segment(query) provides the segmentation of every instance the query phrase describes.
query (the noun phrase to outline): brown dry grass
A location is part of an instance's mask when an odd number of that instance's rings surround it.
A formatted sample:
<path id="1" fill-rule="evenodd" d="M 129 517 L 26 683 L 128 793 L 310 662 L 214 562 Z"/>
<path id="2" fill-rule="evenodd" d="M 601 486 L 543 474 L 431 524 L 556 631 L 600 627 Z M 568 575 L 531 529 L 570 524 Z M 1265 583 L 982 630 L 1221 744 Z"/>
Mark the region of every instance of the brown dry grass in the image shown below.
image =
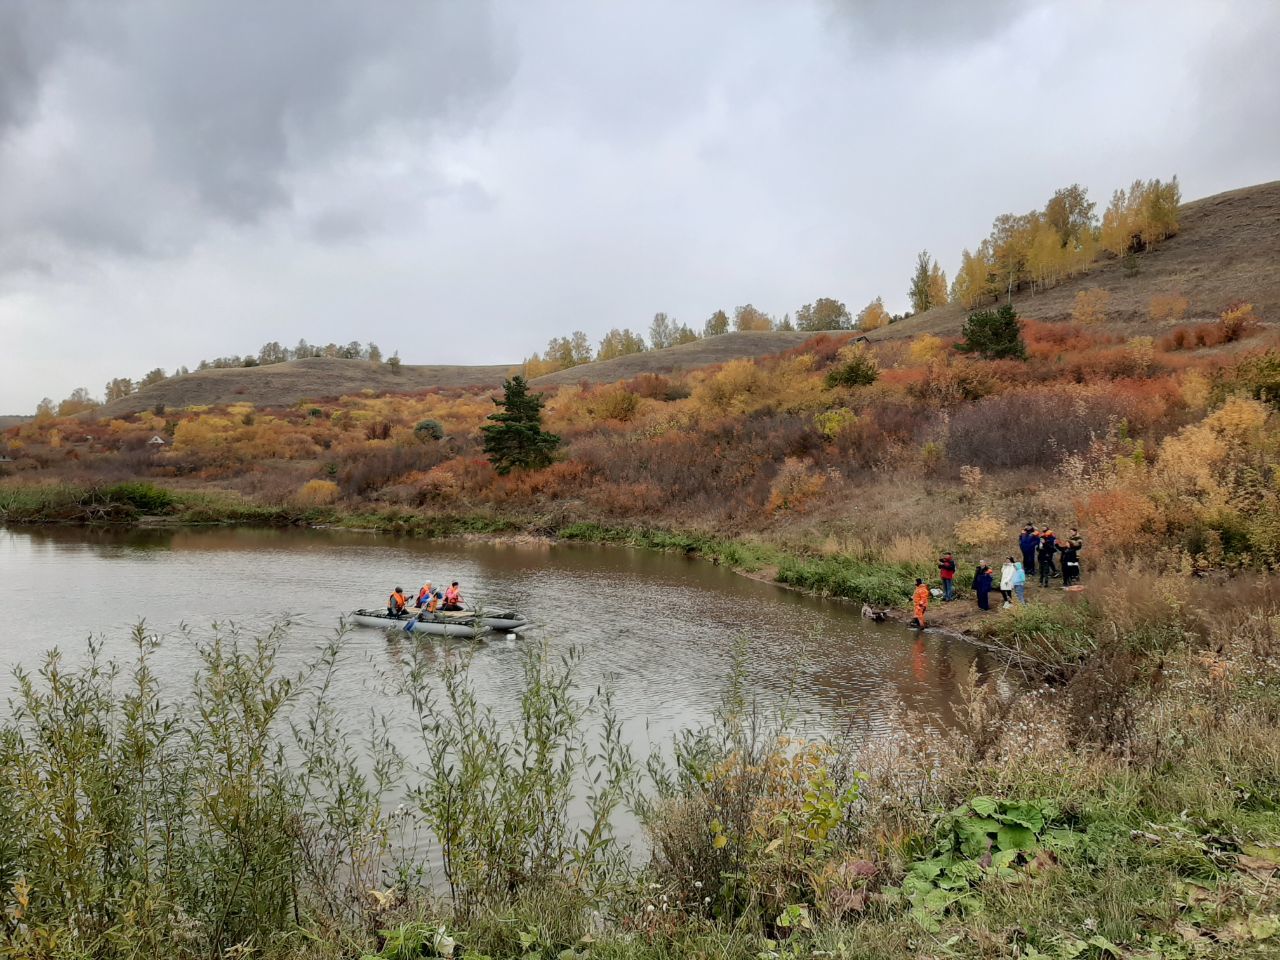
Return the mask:
<path id="1" fill-rule="evenodd" d="M 1280 274 L 1274 268 L 1280 253 L 1280 180 L 1210 196 L 1183 205 L 1180 212 L 1180 233 L 1137 257 L 1138 273 L 1130 278 L 1119 260 L 1101 261 L 1089 272 L 1034 296 L 1025 290 L 1015 296 L 1015 305 L 1022 317 L 1045 321 L 1069 320 L 1078 291 L 1098 287 L 1108 294 L 1104 326 L 1151 328 L 1150 304 L 1156 296 L 1183 296 L 1190 302 L 1186 314 L 1191 319 L 1214 319 L 1236 301 L 1251 302 L 1264 322 L 1280 323 Z M 874 332 L 873 341 L 928 333 L 957 334 L 969 311 L 958 304 L 948 304 Z"/>

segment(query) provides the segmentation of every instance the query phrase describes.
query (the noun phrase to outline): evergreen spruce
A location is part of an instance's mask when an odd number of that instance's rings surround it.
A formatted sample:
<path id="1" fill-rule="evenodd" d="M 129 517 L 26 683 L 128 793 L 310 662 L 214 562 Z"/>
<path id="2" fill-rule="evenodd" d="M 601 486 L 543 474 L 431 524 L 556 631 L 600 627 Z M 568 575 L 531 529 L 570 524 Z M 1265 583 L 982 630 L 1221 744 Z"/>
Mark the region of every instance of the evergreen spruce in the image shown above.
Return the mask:
<path id="1" fill-rule="evenodd" d="M 973 352 L 986 359 L 1027 359 L 1026 346 L 1021 336 L 1021 326 L 1017 315 L 1012 306 L 1005 304 L 995 311 L 979 311 L 970 315 L 962 330 L 963 342 L 957 345 L 956 349 L 962 352 Z"/>
<path id="2" fill-rule="evenodd" d="M 494 401 L 501 410 L 487 418 L 494 423 L 482 427 L 484 451 L 499 474 L 508 474 L 514 469 L 538 469 L 549 465 L 560 442 L 560 437 L 541 430 L 542 394 L 530 394 L 524 377 L 516 376 L 504 381 L 504 396 Z"/>

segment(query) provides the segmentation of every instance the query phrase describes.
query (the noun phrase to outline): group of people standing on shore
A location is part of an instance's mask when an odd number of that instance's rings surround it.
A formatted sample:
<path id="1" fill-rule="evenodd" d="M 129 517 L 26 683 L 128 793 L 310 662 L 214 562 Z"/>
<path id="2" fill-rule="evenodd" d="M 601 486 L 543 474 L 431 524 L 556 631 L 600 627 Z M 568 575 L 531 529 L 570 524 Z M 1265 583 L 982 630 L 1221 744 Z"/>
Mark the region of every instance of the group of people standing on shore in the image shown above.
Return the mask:
<path id="1" fill-rule="evenodd" d="M 1004 610 L 1010 608 L 1015 600 L 1026 605 L 1025 586 L 1028 577 L 1038 574 L 1041 587 L 1048 587 L 1051 580 L 1061 578 L 1063 589 L 1077 585 L 1080 579 L 1080 553 L 1084 545 L 1078 530 L 1072 527 L 1066 537 L 1060 537 L 1047 525 L 1039 527 L 1028 522 L 1019 535 L 1020 561 L 1010 554 L 1002 565 L 998 581 L 992 567 L 984 561 L 977 564 L 972 581 L 978 607 L 983 610 L 990 610 L 990 594 L 995 588 L 1001 592 Z M 949 551 L 938 559 L 942 603 L 956 600 L 954 584 L 958 563 Z M 934 592 L 918 577 L 913 595 L 913 625 L 923 628 L 928 604 Z M 1055 561 L 1060 554 L 1061 572 Z"/>

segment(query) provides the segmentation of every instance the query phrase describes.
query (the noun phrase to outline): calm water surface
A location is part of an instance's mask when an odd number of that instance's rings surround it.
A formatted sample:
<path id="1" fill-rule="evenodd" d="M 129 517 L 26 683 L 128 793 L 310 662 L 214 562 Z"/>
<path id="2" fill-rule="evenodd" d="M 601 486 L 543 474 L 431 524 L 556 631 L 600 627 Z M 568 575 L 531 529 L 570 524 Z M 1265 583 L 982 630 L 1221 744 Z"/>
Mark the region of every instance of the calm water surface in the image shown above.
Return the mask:
<path id="1" fill-rule="evenodd" d="M 300 667 L 338 628 L 340 616 L 356 608 L 381 606 L 394 585 L 413 592 L 428 578 L 439 584 L 458 579 L 467 601 L 516 607 L 538 625 L 522 639 L 480 642 L 394 637 L 375 629 L 353 628 L 335 697 L 355 729 L 367 723 L 371 703 L 406 721 L 408 709 L 382 696 L 379 678 L 403 659 L 407 644 L 428 645 L 439 658 L 473 653 L 473 674 L 485 701 L 507 714 L 521 685 L 521 645 L 544 641 L 553 649 L 580 648 L 583 686 L 609 683 L 633 745 L 640 750 L 666 741 L 672 731 L 704 721 L 714 707 L 737 648 L 743 648 L 747 687 L 766 704 L 789 702 L 808 719 L 859 736 L 891 733 L 905 718 L 948 723 L 960 680 L 975 662 L 985 671 L 982 652 L 955 639 L 862 620 L 855 605 L 809 598 L 686 557 L 592 546 L 426 542 L 375 535 L 299 530 L 144 530 L 0 529 L 0 659 L 7 688 L 11 666 L 34 667 L 55 644 L 77 660 L 90 636 L 100 637 L 109 652 L 127 656 L 130 627 L 141 620 L 165 638 L 155 667 L 179 695 L 195 666 L 191 640 L 181 630 L 208 637 L 213 622 L 233 622 L 246 631 L 261 631 L 284 616 L 294 621 L 284 642 L 283 665 Z"/>

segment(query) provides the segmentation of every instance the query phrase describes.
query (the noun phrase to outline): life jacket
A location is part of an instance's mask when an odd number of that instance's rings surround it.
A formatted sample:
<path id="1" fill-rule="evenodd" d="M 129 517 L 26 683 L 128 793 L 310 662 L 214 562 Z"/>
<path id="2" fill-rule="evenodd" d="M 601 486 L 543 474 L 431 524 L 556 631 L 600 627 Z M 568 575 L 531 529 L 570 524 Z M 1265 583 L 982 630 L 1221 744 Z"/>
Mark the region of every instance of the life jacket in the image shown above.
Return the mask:
<path id="1" fill-rule="evenodd" d="M 416 599 L 416 605 L 420 607 L 424 606 L 426 601 L 431 595 L 431 590 L 428 585 L 424 585 L 421 589 Z"/>
<path id="2" fill-rule="evenodd" d="M 389 605 L 398 612 L 402 611 L 407 603 L 407 598 L 404 594 L 397 591 L 393 591 L 389 598 Z"/>
<path id="3" fill-rule="evenodd" d="M 457 588 L 451 586 L 451 587 L 446 590 L 444 597 L 445 602 L 452 605 L 456 605 L 460 604 L 461 598 L 460 593 Z"/>
<path id="4" fill-rule="evenodd" d="M 428 612 L 433 613 L 437 611 L 440 599 L 440 594 L 436 592 L 431 595 L 426 607 Z"/>

